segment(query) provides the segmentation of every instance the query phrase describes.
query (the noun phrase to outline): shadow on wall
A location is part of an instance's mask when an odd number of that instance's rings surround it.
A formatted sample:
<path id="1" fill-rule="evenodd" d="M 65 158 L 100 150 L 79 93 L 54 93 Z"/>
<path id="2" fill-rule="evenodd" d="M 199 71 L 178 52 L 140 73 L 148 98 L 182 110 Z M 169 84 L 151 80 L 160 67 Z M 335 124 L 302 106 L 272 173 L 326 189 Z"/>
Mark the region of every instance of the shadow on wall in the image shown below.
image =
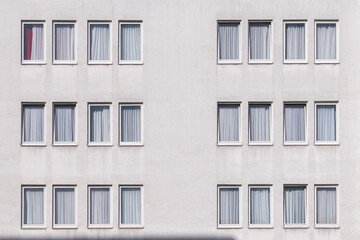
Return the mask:
<path id="1" fill-rule="evenodd" d="M 127 237 L 123 237 L 119 236 L 113 237 L 60 237 L 62 238 L 53 237 L 47 238 L 49 237 L 27 237 L 23 236 L 18 238 L 16 237 L 8 237 L 0 236 L 0 240 L 235 240 L 231 237 L 222 237 L 206 236 L 190 237 L 192 236 L 182 237 L 177 236 L 175 237 L 170 237 L 172 236 L 166 237 L 163 236 L 159 237 L 154 236 L 150 237 L 133 237 L 135 238 Z"/>

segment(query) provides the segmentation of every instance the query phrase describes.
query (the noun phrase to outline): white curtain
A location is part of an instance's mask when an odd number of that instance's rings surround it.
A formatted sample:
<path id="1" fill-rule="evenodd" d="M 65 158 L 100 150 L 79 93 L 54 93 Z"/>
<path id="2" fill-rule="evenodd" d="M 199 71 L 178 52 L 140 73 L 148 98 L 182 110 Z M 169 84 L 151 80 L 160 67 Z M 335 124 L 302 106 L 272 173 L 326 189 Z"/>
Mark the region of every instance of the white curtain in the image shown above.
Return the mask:
<path id="1" fill-rule="evenodd" d="M 121 224 L 141 224 L 141 192 L 140 188 L 121 188 Z"/>
<path id="2" fill-rule="evenodd" d="M 220 23 L 222 24 L 218 24 L 218 34 L 219 54 L 219 58 L 220 60 L 233 59 L 239 59 L 239 24 L 233 23 L 224 24 L 226 23 Z"/>
<path id="3" fill-rule="evenodd" d="M 108 106 L 90 106 L 90 142 L 109 142 L 110 140 L 110 107 Z"/>
<path id="4" fill-rule="evenodd" d="M 316 194 L 316 210 L 317 216 L 316 223 L 321 224 L 336 224 L 337 215 L 336 204 L 336 188 L 319 188 L 318 186 Z"/>
<path id="5" fill-rule="evenodd" d="M 90 188 L 90 224 L 110 224 L 110 189 L 108 188 Z"/>
<path id="6" fill-rule="evenodd" d="M 54 125 L 55 137 L 55 141 L 64 142 L 71 142 L 75 141 L 75 107 L 73 106 L 55 106 L 54 108 L 55 114 Z"/>
<path id="7" fill-rule="evenodd" d="M 91 24 L 90 27 L 90 60 L 110 60 L 110 33 L 109 24 Z"/>
<path id="8" fill-rule="evenodd" d="M 75 40 L 74 35 L 74 24 L 56 24 L 55 27 L 55 60 L 75 60 L 74 49 Z"/>
<path id="9" fill-rule="evenodd" d="M 140 24 L 121 24 L 121 60 L 140 60 L 141 48 L 141 33 Z"/>
<path id="10" fill-rule="evenodd" d="M 250 137 L 250 141 L 270 141 L 270 106 L 268 105 L 250 105 L 249 108 L 249 117 Z"/>
<path id="11" fill-rule="evenodd" d="M 140 142 L 141 140 L 141 110 L 140 106 L 121 106 L 121 141 L 124 142 Z"/>
<path id="12" fill-rule="evenodd" d="M 24 220 L 24 224 L 44 224 L 44 211 L 43 192 L 43 188 L 25 188 L 24 191 Z"/>
<path id="13" fill-rule="evenodd" d="M 74 188 L 55 188 L 55 204 L 54 208 L 55 212 L 55 224 L 75 224 L 75 192 Z"/>
<path id="14" fill-rule="evenodd" d="M 316 140 L 319 141 L 336 141 L 336 106 L 334 105 L 317 105 L 316 110 Z"/>
<path id="15" fill-rule="evenodd" d="M 284 115 L 285 137 L 285 141 L 305 141 L 305 106 L 303 105 L 285 105 L 284 108 Z"/>
<path id="16" fill-rule="evenodd" d="M 44 39 L 43 28 L 43 24 L 24 24 L 24 31 L 25 29 L 24 36 L 24 59 L 27 60 L 43 60 L 44 58 Z"/>
<path id="17" fill-rule="evenodd" d="M 268 188 L 251 188 L 250 191 L 250 223 L 253 224 L 270 224 L 270 189 Z"/>
<path id="18" fill-rule="evenodd" d="M 305 59 L 305 24 L 303 23 L 288 23 L 286 24 L 285 47 L 285 59 Z"/>
<path id="19" fill-rule="evenodd" d="M 318 23 L 316 26 L 316 59 L 336 59 L 336 23 L 332 24 Z"/>
<path id="20" fill-rule="evenodd" d="M 218 105 L 218 124 L 219 124 L 218 128 L 219 140 L 220 142 L 225 141 L 239 141 L 239 105 L 235 105 L 225 104 L 223 105 Z"/>
<path id="21" fill-rule="evenodd" d="M 220 188 L 219 193 L 219 223 L 222 224 L 239 224 L 239 189 L 237 188 Z"/>
<path id="22" fill-rule="evenodd" d="M 285 222 L 287 224 L 305 224 L 305 188 L 303 187 L 286 187 L 285 190 Z"/>
<path id="23" fill-rule="evenodd" d="M 39 142 L 43 141 L 44 121 L 44 106 L 23 106 L 23 126 L 24 142 Z"/>
<path id="24" fill-rule="evenodd" d="M 249 53 L 250 55 L 250 59 L 256 60 L 257 59 L 262 60 L 266 59 L 270 59 L 270 37 L 271 39 L 270 30 L 270 23 L 250 23 L 249 28 L 249 45 L 250 49 Z"/>

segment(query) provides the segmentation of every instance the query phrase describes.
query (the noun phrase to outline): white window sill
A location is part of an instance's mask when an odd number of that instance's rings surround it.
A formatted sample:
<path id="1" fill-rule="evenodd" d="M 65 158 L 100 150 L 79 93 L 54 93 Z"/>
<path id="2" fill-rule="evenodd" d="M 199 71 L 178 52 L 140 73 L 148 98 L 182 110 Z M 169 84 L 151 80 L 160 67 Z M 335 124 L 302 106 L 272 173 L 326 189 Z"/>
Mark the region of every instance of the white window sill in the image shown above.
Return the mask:
<path id="1" fill-rule="evenodd" d="M 338 59 L 336 59 L 330 60 L 332 59 L 326 60 L 316 60 L 316 58 L 314 63 L 317 64 L 338 64 L 340 63 Z"/>
<path id="2" fill-rule="evenodd" d="M 238 65 L 243 63 L 239 60 L 218 60 L 217 64 L 220 65 Z"/>
<path id="3" fill-rule="evenodd" d="M 273 146 L 273 142 L 249 142 L 248 145 L 251 146 Z"/>
<path id="4" fill-rule="evenodd" d="M 76 229 L 78 228 L 77 225 L 63 225 L 55 224 L 57 225 L 53 225 L 53 229 Z"/>
<path id="5" fill-rule="evenodd" d="M 53 61 L 53 65 L 77 65 L 78 64 L 77 61 Z"/>
<path id="6" fill-rule="evenodd" d="M 305 60 L 284 60 L 283 63 L 286 64 L 308 64 L 308 60 L 304 59 Z"/>
<path id="7" fill-rule="evenodd" d="M 88 225 L 88 229 L 111 229 L 113 228 L 111 224 L 110 225 L 106 224 L 107 225 L 103 224 L 105 225 Z"/>
<path id="8" fill-rule="evenodd" d="M 339 224 L 315 224 L 315 229 L 338 229 L 340 228 Z"/>
<path id="9" fill-rule="evenodd" d="M 142 142 L 120 142 L 119 145 L 121 147 L 127 147 L 125 146 L 132 147 L 130 146 L 137 147 L 143 147 L 144 145 L 144 143 Z"/>
<path id="10" fill-rule="evenodd" d="M 88 65 L 112 65 L 113 64 L 112 61 L 88 61 Z"/>
<path id="11" fill-rule="evenodd" d="M 239 224 L 218 224 L 217 228 L 220 229 L 240 229 L 243 227 Z"/>
<path id="12" fill-rule="evenodd" d="M 217 145 L 220 146 L 242 146 L 242 143 L 240 142 L 218 142 Z"/>
<path id="13" fill-rule="evenodd" d="M 117 64 L 122 65 L 143 65 L 144 63 L 142 60 L 140 61 L 121 61 Z"/>
<path id="14" fill-rule="evenodd" d="M 107 143 L 95 142 L 89 142 L 88 145 L 90 147 L 111 147 L 113 146 L 112 143 L 108 142 Z"/>
<path id="15" fill-rule="evenodd" d="M 315 145 L 318 146 L 338 146 L 340 145 L 339 142 L 335 141 L 337 142 L 327 142 L 315 141 Z"/>
<path id="16" fill-rule="evenodd" d="M 24 142 L 23 141 L 22 146 L 27 147 L 46 147 L 46 143 L 44 142 L 34 142 L 26 143 L 28 142 Z"/>
<path id="17" fill-rule="evenodd" d="M 122 229 L 144 229 L 144 225 L 142 224 L 120 224 L 119 228 Z"/>
<path id="18" fill-rule="evenodd" d="M 252 64 L 273 64 L 273 61 L 268 59 L 266 60 L 249 60 L 249 62 L 247 63 Z"/>
<path id="19" fill-rule="evenodd" d="M 22 229 L 46 229 L 46 226 L 44 225 L 26 224 L 27 225 L 22 225 Z"/>
<path id="20" fill-rule="evenodd" d="M 286 146 L 307 146 L 308 144 L 308 142 L 284 142 L 283 145 Z"/>
<path id="21" fill-rule="evenodd" d="M 272 224 L 249 224 L 249 229 L 272 229 L 274 228 Z"/>
<path id="22" fill-rule="evenodd" d="M 308 224 L 284 224 L 284 228 L 287 229 L 307 229 L 309 228 Z"/>
<path id="23" fill-rule="evenodd" d="M 53 142 L 53 146 L 60 147 L 76 147 L 79 145 L 75 142 Z"/>
<path id="24" fill-rule="evenodd" d="M 33 60 L 35 61 L 27 60 L 29 61 L 23 60 L 21 63 L 21 64 L 26 65 L 46 65 L 46 61 L 37 61 Z"/>

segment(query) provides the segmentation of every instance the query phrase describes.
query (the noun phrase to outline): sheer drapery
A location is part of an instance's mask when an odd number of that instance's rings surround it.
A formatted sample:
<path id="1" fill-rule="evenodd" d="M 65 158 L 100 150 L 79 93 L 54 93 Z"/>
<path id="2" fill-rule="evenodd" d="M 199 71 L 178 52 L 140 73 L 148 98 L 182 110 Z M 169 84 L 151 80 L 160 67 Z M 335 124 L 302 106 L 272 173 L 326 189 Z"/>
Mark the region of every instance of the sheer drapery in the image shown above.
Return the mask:
<path id="1" fill-rule="evenodd" d="M 270 224 L 270 189 L 268 188 L 251 188 L 250 191 L 250 224 Z"/>
<path id="2" fill-rule="evenodd" d="M 288 224 L 305 224 L 305 188 L 303 187 L 286 187 L 285 190 L 284 194 L 285 202 L 285 223 Z"/>
<path id="3" fill-rule="evenodd" d="M 75 224 L 75 192 L 74 188 L 55 188 L 55 204 L 54 208 L 55 212 L 55 224 Z"/>
<path id="4" fill-rule="evenodd" d="M 141 58 L 141 28 L 140 24 L 121 24 L 121 60 L 140 60 Z"/>
<path id="5" fill-rule="evenodd" d="M 250 23 L 249 28 L 249 47 L 250 47 L 249 51 L 250 59 L 253 60 L 263 60 L 270 59 L 270 23 Z"/>
<path id="6" fill-rule="evenodd" d="M 249 115 L 250 141 L 270 141 L 270 105 L 249 105 Z"/>
<path id="7" fill-rule="evenodd" d="M 336 59 L 336 25 L 334 22 L 333 24 L 317 23 L 316 26 L 316 59 Z"/>
<path id="8" fill-rule="evenodd" d="M 233 141 L 239 141 L 239 105 L 233 104 L 224 104 L 222 105 L 218 105 L 218 128 L 219 140 L 220 142 Z"/>
<path id="9" fill-rule="evenodd" d="M 43 24 L 24 24 L 24 60 L 44 60 L 44 43 Z"/>
<path id="10" fill-rule="evenodd" d="M 317 215 L 316 213 L 317 220 L 316 218 L 316 223 L 321 224 L 336 224 L 337 215 L 336 204 L 336 188 L 322 188 L 318 187 L 316 193 L 316 210 Z"/>
<path id="11" fill-rule="evenodd" d="M 71 142 L 75 141 L 75 107 L 73 106 L 55 106 L 54 109 L 54 119 L 54 125 L 55 141 L 58 142 Z"/>
<path id="12" fill-rule="evenodd" d="M 317 105 L 316 108 L 316 140 L 319 141 L 336 141 L 336 105 Z"/>
<path id="13" fill-rule="evenodd" d="M 133 187 L 135 188 L 121 188 L 121 224 L 141 224 L 141 189 L 139 188 Z"/>
<path id="14" fill-rule="evenodd" d="M 303 23 L 287 23 L 285 28 L 286 33 L 285 38 L 285 59 L 294 59 L 298 60 L 301 59 L 305 59 L 305 24 Z"/>
<path id="15" fill-rule="evenodd" d="M 90 188 L 90 224 L 110 224 L 110 189 L 108 188 Z"/>
<path id="16" fill-rule="evenodd" d="M 44 106 L 23 106 L 23 134 L 24 142 L 41 142 L 43 141 L 44 129 Z"/>
<path id="17" fill-rule="evenodd" d="M 25 188 L 24 191 L 24 214 L 24 224 L 44 224 L 44 211 L 43 192 L 44 192 L 43 188 Z"/>
<path id="18" fill-rule="evenodd" d="M 305 141 L 305 105 L 285 105 L 284 108 L 284 118 L 285 136 L 285 141 Z"/>
<path id="19" fill-rule="evenodd" d="M 74 24 L 55 24 L 55 60 L 73 60 L 75 59 L 74 48 L 75 43 L 74 28 Z"/>
<path id="20" fill-rule="evenodd" d="M 90 60 L 99 60 L 101 61 L 106 60 L 110 60 L 110 28 L 109 24 L 91 24 L 90 27 Z"/>
<path id="21" fill-rule="evenodd" d="M 219 191 L 219 224 L 239 224 L 239 189 L 237 188 L 220 188 Z"/>
<path id="22" fill-rule="evenodd" d="M 239 24 L 235 23 L 220 23 L 222 24 L 218 24 L 218 37 L 219 50 L 218 52 L 220 61 L 221 60 L 228 60 L 239 59 Z"/>
<path id="23" fill-rule="evenodd" d="M 141 140 L 141 107 L 139 106 L 121 106 L 121 141 L 124 142 L 140 142 Z"/>
<path id="24" fill-rule="evenodd" d="M 110 140 L 110 107 L 108 106 L 90 106 L 90 142 L 109 142 Z"/>

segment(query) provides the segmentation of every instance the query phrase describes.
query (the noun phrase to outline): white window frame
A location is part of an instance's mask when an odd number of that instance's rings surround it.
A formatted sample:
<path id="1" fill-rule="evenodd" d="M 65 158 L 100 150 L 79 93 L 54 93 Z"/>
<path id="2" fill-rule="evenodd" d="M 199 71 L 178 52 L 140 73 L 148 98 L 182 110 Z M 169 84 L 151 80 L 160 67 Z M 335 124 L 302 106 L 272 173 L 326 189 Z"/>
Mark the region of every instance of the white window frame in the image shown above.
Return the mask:
<path id="1" fill-rule="evenodd" d="M 338 101 L 316 101 L 314 105 L 315 105 L 314 110 L 314 120 L 315 124 L 314 129 L 314 137 L 315 145 L 320 145 L 318 146 L 325 145 L 323 146 L 335 145 L 339 145 L 339 103 Z M 317 136 L 316 137 L 317 127 L 317 117 L 316 112 L 318 104 L 319 105 L 334 105 L 336 109 L 336 126 L 335 124 L 336 130 L 336 141 L 318 141 L 316 140 Z"/>
<path id="2" fill-rule="evenodd" d="M 78 209 L 77 204 L 78 200 L 77 191 L 77 186 L 75 185 L 53 185 L 53 202 L 52 200 L 53 208 L 53 218 L 52 216 L 53 224 L 53 229 L 76 229 L 78 224 L 77 217 L 78 219 Z M 74 208 L 75 214 L 75 224 L 55 224 L 55 199 L 56 201 L 55 190 L 58 188 L 63 188 L 74 189 L 75 201 L 75 210 Z"/>
<path id="3" fill-rule="evenodd" d="M 88 190 L 87 209 L 87 215 L 88 213 L 87 220 L 88 224 L 88 229 L 109 229 L 113 228 L 113 200 L 112 189 L 112 185 L 88 185 Z M 101 188 L 99 189 L 108 188 L 109 190 L 110 208 L 109 212 L 110 216 L 110 224 L 90 224 L 90 189 L 94 189 L 92 188 Z"/>
<path id="4" fill-rule="evenodd" d="M 141 20 L 135 20 L 131 21 L 125 20 L 120 20 L 118 26 L 118 41 L 119 45 L 118 48 L 119 60 L 118 64 L 123 65 L 141 65 L 144 63 L 143 60 L 143 21 Z M 140 26 L 140 42 L 141 40 L 140 47 L 140 60 L 122 60 L 121 57 L 121 37 L 122 39 L 121 32 L 121 26 L 124 25 L 128 25 L 131 24 L 139 24 Z"/>
<path id="5" fill-rule="evenodd" d="M 314 187 L 315 193 L 314 200 L 315 198 L 314 207 L 314 219 L 315 227 L 316 229 L 327 228 L 340 228 L 339 223 L 339 200 L 338 184 L 316 184 Z M 319 224 L 315 221 L 317 221 L 317 188 L 335 188 L 336 190 L 336 224 Z"/>
<path id="6" fill-rule="evenodd" d="M 249 102 L 248 105 L 248 145 L 251 146 L 261 145 L 268 146 L 272 146 L 273 144 L 273 102 Z M 270 123 L 270 140 L 268 141 L 250 141 L 250 106 L 252 106 L 253 105 L 269 105 L 269 111 L 270 117 L 269 115 Z"/>
<path id="7" fill-rule="evenodd" d="M 23 20 L 21 23 L 22 28 L 21 39 L 21 51 L 22 55 L 21 60 L 21 64 L 25 64 L 23 65 L 30 64 L 28 65 L 34 64 L 45 65 L 46 63 L 46 29 L 45 20 L 31 21 Z M 24 38 L 25 38 L 24 31 L 25 30 L 24 25 L 28 25 L 26 24 L 42 24 L 43 26 L 43 49 L 44 59 L 42 60 L 25 60 L 24 57 L 24 43 L 25 45 Z"/>
<path id="8" fill-rule="evenodd" d="M 242 115 L 242 111 L 241 102 L 231 102 L 225 101 L 227 102 L 218 102 L 217 105 L 217 145 L 220 146 L 241 146 L 242 144 L 242 118 L 241 120 Z M 238 117 L 239 121 L 238 126 L 239 124 L 239 141 L 220 141 L 219 138 L 219 105 L 238 105 L 238 112 L 239 116 Z"/>
<path id="9" fill-rule="evenodd" d="M 90 21 L 89 19 L 88 23 L 87 44 L 88 65 L 109 65 L 113 64 L 112 59 L 112 21 Z M 91 60 L 90 57 L 90 29 L 91 25 L 96 25 L 98 24 L 108 24 L 109 26 L 109 36 L 110 40 L 109 45 L 109 60 Z"/>
<path id="10" fill-rule="evenodd" d="M 283 145 L 285 146 L 289 146 L 293 145 L 293 146 L 297 145 L 301 146 L 306 145 L 308 145 L 308 105 L 306 101 L 302 101 L 298 102 L 284 102 L 283 107 Z M 285 141 L 285 106 L 287 106 L 288 105 L 304 105 L 304 109 L 305 133 L 305 141 Z"/>
<path id="11" fill-rule="evenodd" d="M 308 25 L 307 20 L 284 20 L 283 27 L 283 63 L 286 64 L 307 64 L 308 62 Z M 286 59 L 286 25 L 289 24 L 304 24 L 305 36 L 304 42 L 305 44 L 305 58 L 303 59 Z"/>
<path id="12" fill-rule="evenodd" d="M 69 65 L 73 65 L 77 64 L 77 30 L 76 21 L 55 21 L 54 19 L 53 24 L 53 40 L 52 44 L 53 64 L 56 65 L 64 65 L 68 64 Z M 74 26 L 74 60 L 56 60 L 55 58 L 56 44 L 55 46 L 56 33 L 55 28 L 57 24 L 73 24 Z"/>
<path id="13" fill-rule="evenodd" d="M 308 215 L 309 217 L 308 210 L 309 206 L 308 201 L 308 188 L 307 184 L 284 184 L 283 189 L 283 227 L 286 228 L 309 228 L 308 221 Z M 286 208 L 285 195 L 285 188 L 289 188 L 287 187 L 294 188 L 304 188 L 305 194 L 305 223 L 303 224 L 287 224 L 285 221 Z"/>
<path id="14" fill-rule="evenodd" d="M 53 105 L 53 110 L 52 119 L 53 117 L 52 124 L 52 129 L 53 146 L 77 146 L 78 138 L 78 116 L 77 103 L 75 102 L 54 102 Z M 72 142 L 61 142 L 55 141 L 55 107 L 57 107 L 58 106 L 71 106 L 75 108 L 75 120 L 74 139 L 76 139 Z"/>
<path id="15" fill-rule="evenodd" d="M 217 63 L 218 65 L 235 64 L 241 64 L 242 62 L 242 27 L 241 20 L 218 20 L 217 23 Z M 219 55 L 219 25 L 222 24 L 238 24 L 238 29 L 239 37 L 238 35 L 239 43 L 238 41 L 239 47 L 239 59 L 229 59 L 221 60 Z"/>
<path id="16" fill-rule="evenodd" d="M 119 103 L 119 126 L 118 124 L 119 130 L 119 146 L 144 146 L 144 116 L 143 103 Z M 141 141 L 137 142 L 123 142 L 121 139 L 121 123 L 122 125 L 121 118 L 121 107 L 124 106 L 139 106 L 140 108 L 140 118 L 141 136 Z"/>
<path id="17" fill-rule="evenodd" d="M 24 229 L 46 229 L 46 204 L 47 206 L 46 197 L 46 185 L 22 185 L 21 188 L 22 197 L 21 202 L 22 202 L 21 207 L 21 220 L 21 228 Z M 42 224 L 24 224 L 24 196 L 25 198 L 24 190 L 26 189 L 30 189 L 32 188 L 42 188 L 43 190 L 43 217 L 44 223 Z"/>
<path id="18" fill-rule="evenodd" d="M 144 196 L 143 185 L 119 185 L 119 197 L 118 202 L 119 214 L 118 218 L 119 224 L 118 228 L 137 229 L 143 229 L 144 227 Z M 141 204 L 141 223 L 139 224 L 122 224 L 121 221 L 121 189 L 123 189 L 124 188 L 140 188 Z"/>
<path id="19" fill-rule="evenodd" d="M 314 54 L 315 64 L 338 64 L 339 62 L 339 24 L 339 20 L 315 20 L 315 26 L 314 33 L 315 37 L 314 48 Z M 317 24 L 335 24 L 336 26 L 336 59 L 317 59 L 316 54 L 317 48 L 316 50 L 317 43 L 317 36 L 316 32 L 317 28 Z"/>
<path id="20" fill-rule="evenodd" d="M 47 134 L 46 127 L 47 129 L 46 120 L 46 103 L 44 102 L 22 102 L 21 113 L 21 132 L 22 132 L 21 136 L 21 140 L 22 146 L 39 146 L 43 147 L 46 146 L 46 132 Z M 35 142 L 25 142 L 24 139 L 24 107 L 27 106 L 43 106 L 44 109 L 43 114 L 43 141 Z"/>
<path id="21" fill-rule="evenodd" d="M 273 64 L 273 20 L 269 19 L 271 20 L 249 20 L 248 23 L 248 63 L 251 64 Z M 271 35 L 269 39 L 270 53 L 270 58 L 268 59 L 250 59 L 250 33 L 249 35 L 250 29 L 250 25 L 254 23 L 268 23 L 269 25 L 269 32 Z"/>
<path id="22" fill-rule="evenodd" d="M 236 184 L 224 184 L 222 185 L 218 185 L 217 188 L 217 228 L 220 229 L 239 229 L 243 227 L 242 224 L 242 213 L 241 215 L 242 209 L 242 185 Z M 220 224 L 220 198 L 219 200 L 220 194 L 220 189 L 225 189 L 227 188 L 236 188 L 238 189 L 239 197 L 239 204 L 238 208 L 239 212 L 239 224 Z"/>
<path id="23" fill-rule="evenodd" d="M 248 224 L 249 229 L 256 229 L 254 228 L 263 229 L 267 229 L 275 227 L 273 225 L 273 185 L 268 185 L 264 184 L 266 185 L 249 185 L 248 200 Z M 270 203 L 270 224 L 252 224 L 250 223 L 250 219 L 251 207 L 250 209 L 251 201 L 251 193 L 250 193 L 252 188 L 269 188 L 269 192 L 270 196 L 269 195 Z"/>
<path id="24" fill-rule="evenodd" d="M 87 126 L 88 132 L 88 146 L 112 146 L 113 132 L 112 109 L 112 104 L 110 103 L 88 103 L 88 117 L 87 115 L 88 121 L 88 128 Z M 91 142 L 90 139 L 90 130 L 91 132 L 90 125 L 90 107 L 92 106 L 109 106 L 109 110 L 110 116 L 109 115 L 110 127 L 110 141 L 108 142 Z"/>

